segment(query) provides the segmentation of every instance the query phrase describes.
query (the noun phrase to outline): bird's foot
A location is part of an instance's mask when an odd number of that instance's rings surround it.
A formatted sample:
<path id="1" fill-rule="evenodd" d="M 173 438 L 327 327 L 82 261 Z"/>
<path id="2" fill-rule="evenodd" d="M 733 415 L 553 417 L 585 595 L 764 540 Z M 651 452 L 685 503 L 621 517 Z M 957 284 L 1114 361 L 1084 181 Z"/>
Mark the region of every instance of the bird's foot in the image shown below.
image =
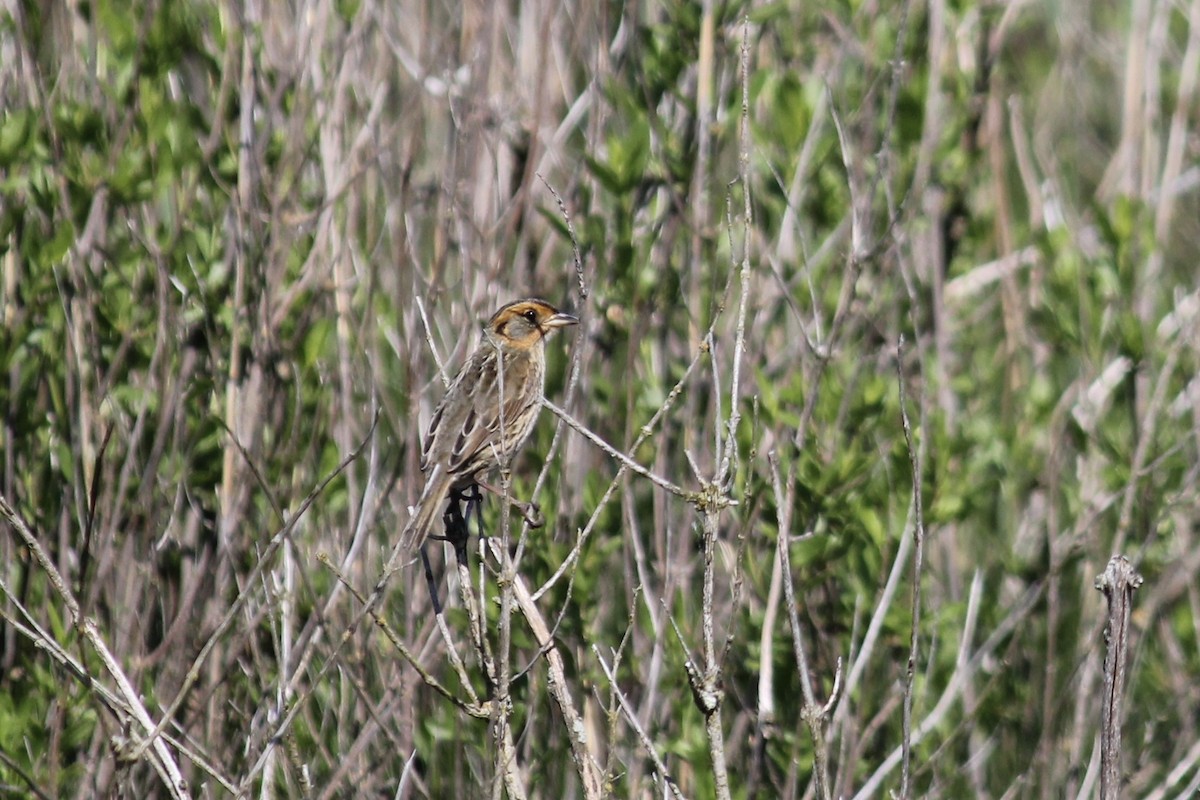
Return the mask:
<path id="1" fill-rule="evenodd" d="M 541 528 L 545 523 L 545 519 L 537 502 L 525 502 L 513 501 L 512 505 L 520 511 L 525 522 L 531 528 Z"/>

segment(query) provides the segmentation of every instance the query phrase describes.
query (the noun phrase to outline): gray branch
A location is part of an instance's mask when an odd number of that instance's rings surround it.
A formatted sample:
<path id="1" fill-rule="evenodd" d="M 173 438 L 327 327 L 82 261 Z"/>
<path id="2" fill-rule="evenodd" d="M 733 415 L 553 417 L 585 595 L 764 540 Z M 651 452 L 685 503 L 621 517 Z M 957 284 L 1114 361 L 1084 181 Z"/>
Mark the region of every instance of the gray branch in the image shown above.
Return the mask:
<path id="1" fill-rule="evenodd" d="M 1105 633 L 1107 648 L 1105 660 L 1101 739 L 1101 779 L 1100 800 L 1115 800 L 1120 796 L 1121 774 L 1120 768 L 1122 700 L 1126 678 L 1126 656 L 1128 648 L 1130 617 L 1133 591 L 1142 584 L 1143 578 L 1135 572 L 1128 559 L 1121 555 L 1115 555 L 1109 562 L 1105 572 L 1097 577 L 1095 587 L 1104 593 L 1108 602 L 1108 620 Z"/>

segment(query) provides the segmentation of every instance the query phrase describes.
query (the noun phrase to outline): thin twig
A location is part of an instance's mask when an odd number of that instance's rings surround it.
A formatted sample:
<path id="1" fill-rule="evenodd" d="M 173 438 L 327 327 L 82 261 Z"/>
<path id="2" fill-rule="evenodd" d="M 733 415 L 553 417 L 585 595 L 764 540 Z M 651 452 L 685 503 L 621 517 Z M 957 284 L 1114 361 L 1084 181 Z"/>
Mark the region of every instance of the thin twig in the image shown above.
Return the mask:
<path id="1" fill-rule="evenodd" d="M 572 246 L 573 260 L 581 301 L 586 301 L 589 295 L 588 288 L 585 279 L 581 252 L 573 224 L 565 203 L 559 193 L 539 171 L 535 175 L 543 184 L 555 199 L 567 229 Z"/>
<path id="2" fill-rule="evenodd" d="M 458 677 L 470 699 L 465 702 L 439 682 L 421 663 L 396 634 L 386 619 L 371 611 L 370 615 L 372 620 L 388 640 L 414 669 L 425 684 L 470 716 L 482 719 L 490 719 L 491 711 L 488 705 L 479 703 L 461 662 L 456 653 L 451 648 L 451 659 L 455 666 Z M 317 557 L 319 562 L 332 572 L 337 580 L 361 603 L 366 600 L 361 593 L 348 581 L 326 553 L 319 553 Z"/>
<path id="3" fill-rule="evenodd" d="M 736 463 L 737 457 L 736 433 L 740 417 L 740 394 L 742 357 L 745 346 L 745 335 L 750 289 L 750 259 L 753 218 L 749 163 L 750 154 L 749 115 L 750 92 L 749 87 L 749 16 L 743 19 L 743 33 L 740 54 L 741 88 L 741 112 L 739 118 L 739 179 L 743 192 L 743 223 L 744 236 L 739 275 L 740 281 L 740 291 L 731 382 L 731 403 L 726 434 L 728 443 L 715 481 L 728 491 L 727 482 L 732 480 L 731 465 Z"/>
<path id="4" fill-rule="evenodd" d="M 752 210 L 749 165 L 750 147 L 749 124 L 749 17 L 743 16 L 739 67 L 741 80 L 741 112 L 739 116 L 739 180 L 743 194 L 742 228 L 744 237 L 740 262 L 737 266 L 740 288 L 733 360 L 730 379 L 730 404 L 728 420 L 722 421 L 720 372 L 712 332 L 708 337 L 712 367 L 716 469 L 710 481 L 702 481 L 703 491 L 690 499 L 700 513 L 703 542 L 703 561 L 701 615 L 703 670 L 688 669 L 694 703 L 703 715 L 716 797 L 720 800 L 728 800 L 731 795 L 726 757 L 726 743 L 722 720 L 723 690 L 722 665 L 715 638 L 715 561 L 721 517 L 726 507 L 735 502 L 728 495 L 733 483 L 739 458 L 737 431 L 740 420 L 740 402 L 741 368 L 750 290 L 750 255 L 752 243 Z M 691 469 L 699 476 L 699 466 L 685 449 Z M 729 219 L 729 234 L 732 239 L 732 223 Z"/>
<path id="5" fill-rule="evenodd" d="M 671 796 L 679 800 L 683 800 L 683 796 L 675 780 L 671 775 L 658 753 L 647 733 L 638 720 L 637 716 L 624 694 L 618 689 L 615 675 L 611 669 L 600 654 L 599 647 L 593 644 L 592 649 L 602 670 L 609 681 L 614 694 L 644 749 L 654 765 L 657 774 L 664 787 L 664 791 L 669 791 Z"/>
<path id="6" fill-rule="evenodd" d="M 610 456 L 620 462 L 634 472 L 645 477 L 661 488 L 686 500 L 692 501 L 696 498 L 696 493 L 688 491 L 668 480 L 653 473 L 607 442 L 549 399 L 543 398 L 542 403 L 570 427 L 596 445 Z"/>
<path id="7" fill-rule="evenodd" d="M 827 774 L 827 746 L 824 722 L 835 705 L 841 682 L 841 661 L 839 657 L 834 684 L 834 691 L 823 706 L 818 706 L 813 689 L 791 572 L 789 547 L 791 506 L 785 502 L 784 491 L 777 458 L 773 452 L 768 457 L 778 516 L 777 551 L 792 637 L 793 647 L 802 693 L 802 705 L 801 716 L 809 729 L 814 749 L 814 763 L 813 780 L 816 793 L 823 800 L 829 800 L 831 795 Z"/>
<path id="8" fill-rule="evenodd" d="M 422 328 L 427 345 L 437 367 L 444 388 L 448 389 L 452 381 L 452 377 L 448 372 L 444 362 L 440 356 L 433 340 L 432 331 L 423 299 L 419 294 L 415 299 L 422 324 Z"/>
<path id="9" fill-rule="evenodd" d="M 910 650 L 905 673 L 903 726 L 903 760 L 900 798 L 910 797 L 910 768 L 913 730 L 912 721 L 913 690 L 916 665 L 918 659 L 921 603 L 921 582 L 925 534 L 922 501 L 922 460 L 914 445 L 910 422 L 907 411 L 903 359 L 904 338 L 901 334 L 897 347 L 897 364 L 900 412 L 904 435 L 912 473 L 912 491 L 914 511 L 913 535 L 914 539 L 910 641 Z"/>

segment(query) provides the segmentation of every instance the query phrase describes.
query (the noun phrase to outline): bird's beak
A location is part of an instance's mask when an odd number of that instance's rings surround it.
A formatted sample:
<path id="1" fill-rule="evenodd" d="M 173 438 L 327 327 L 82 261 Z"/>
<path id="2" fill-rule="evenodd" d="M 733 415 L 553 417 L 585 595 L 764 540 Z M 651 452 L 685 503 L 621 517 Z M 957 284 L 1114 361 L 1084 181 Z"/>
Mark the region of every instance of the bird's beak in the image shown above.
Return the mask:
<path id="1" fill-rule="evenodd" d="M 559 312 L 544 320 L 543 325 L 545 328 L 552 329 L 578 324 L 578 318 L 570 314 Z"/>

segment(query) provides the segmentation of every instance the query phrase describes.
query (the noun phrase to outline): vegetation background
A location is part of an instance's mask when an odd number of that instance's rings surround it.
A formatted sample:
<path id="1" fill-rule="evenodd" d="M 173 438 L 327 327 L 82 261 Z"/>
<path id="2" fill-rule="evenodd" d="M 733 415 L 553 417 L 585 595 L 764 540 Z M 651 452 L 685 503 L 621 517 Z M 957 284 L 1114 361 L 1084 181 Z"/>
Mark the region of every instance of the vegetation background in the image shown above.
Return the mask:
<path id="1" fill-rule="evenodd" d="M 1107 2 L 855 0 L 700 3 L 135 0 L 4 1 L 0 19 L 0 471 L 0 797 L 1092 797 L 1097 792 L 1104 601 L 1093 582 L 1113 553 L 1125 553 L 1147 581 L 1136 594 L 1122 774 L 1127 797 L 1189 797 L 1200 785 L 1200 378 L 1200 101 L 1200 0 Z M 418 440 L 443 387 L 499 304 L 531 293 L 576 311 L 584 323 L 551 343 L 548 394 L 577 427 L 546 411 L 508 490 L 539 501 L 549 524 L 531 532 L 489 500 L 482 523 L 492 535 L 463 568 L 435 546 L 432 577 L 446 611 L 435 616 L 422 567 L 401 562 L 382 593 L 386 629 L 360 617 L 419 487 Z M 579 431 L 599 436 L 639 465 L 637 471 Z"/>

